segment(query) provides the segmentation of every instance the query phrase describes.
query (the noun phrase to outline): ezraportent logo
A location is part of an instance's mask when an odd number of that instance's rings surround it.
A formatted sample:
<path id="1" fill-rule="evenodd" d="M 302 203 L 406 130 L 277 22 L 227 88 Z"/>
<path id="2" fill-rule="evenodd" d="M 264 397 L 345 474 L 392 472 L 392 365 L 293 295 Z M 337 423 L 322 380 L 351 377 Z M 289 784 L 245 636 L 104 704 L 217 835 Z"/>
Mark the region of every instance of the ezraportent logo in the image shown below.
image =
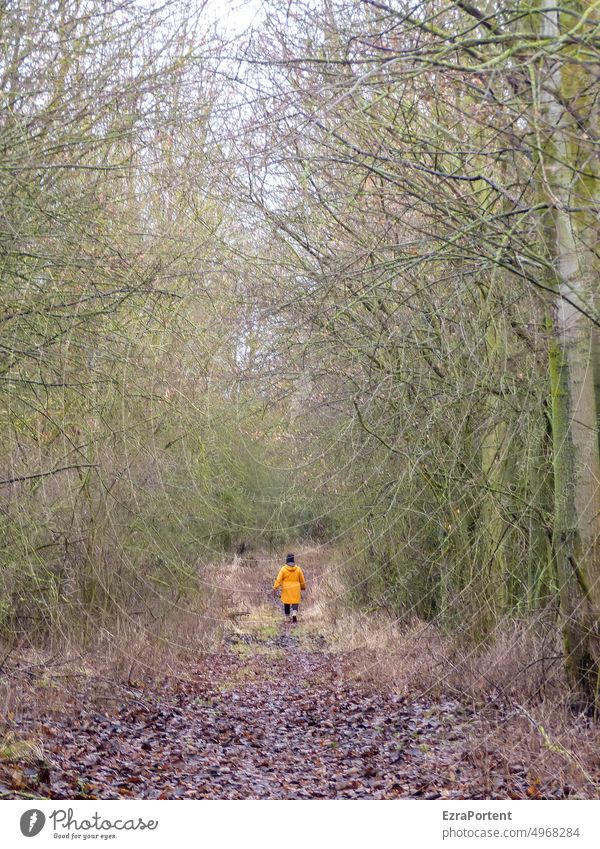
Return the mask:
<path id="1" fill-rule="evenodd" d="M 23 813 L 20 820 L 20 825 L 21 831 L 24 836 L 31 837 L 38 835 L 45 825 L 46 818 L 43 812 L 38 809 L 31 809 Z"/>

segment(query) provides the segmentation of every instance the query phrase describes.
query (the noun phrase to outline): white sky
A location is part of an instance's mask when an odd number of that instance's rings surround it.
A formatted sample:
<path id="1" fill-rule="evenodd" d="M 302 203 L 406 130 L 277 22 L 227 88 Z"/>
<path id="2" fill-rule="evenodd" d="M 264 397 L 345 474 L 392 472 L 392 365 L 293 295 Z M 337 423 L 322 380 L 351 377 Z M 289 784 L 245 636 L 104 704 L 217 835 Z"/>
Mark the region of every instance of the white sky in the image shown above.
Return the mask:
<path id="1" fill-rule="evenodd" d="M 221 27 L 233 36 L 241 34 L 249 28 L 258 24 L 265 14 L 265 3 L 260 0 L 208 0 L 207 11 L 211 18 L 219 23 Z"/>

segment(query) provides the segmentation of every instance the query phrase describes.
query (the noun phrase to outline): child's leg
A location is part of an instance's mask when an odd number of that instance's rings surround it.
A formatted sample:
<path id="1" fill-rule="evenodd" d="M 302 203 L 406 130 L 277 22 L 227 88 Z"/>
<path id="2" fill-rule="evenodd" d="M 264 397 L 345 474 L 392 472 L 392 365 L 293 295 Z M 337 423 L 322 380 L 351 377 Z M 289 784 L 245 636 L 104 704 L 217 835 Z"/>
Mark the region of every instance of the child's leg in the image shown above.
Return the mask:
<path id="1" fill-rule="evenodd" d="M 292 613 L 292 621 L 295 622 L 297 621 L 298 607 L 300 606 L 297 604 L 293 604 L 291 605 Z"/>
<path id="2" fill-rule="evenodd" d="M 290 604 L 285 603 L 284 606 L 284 613 L 286 620 L 289 620 L 290 614 Z"/>

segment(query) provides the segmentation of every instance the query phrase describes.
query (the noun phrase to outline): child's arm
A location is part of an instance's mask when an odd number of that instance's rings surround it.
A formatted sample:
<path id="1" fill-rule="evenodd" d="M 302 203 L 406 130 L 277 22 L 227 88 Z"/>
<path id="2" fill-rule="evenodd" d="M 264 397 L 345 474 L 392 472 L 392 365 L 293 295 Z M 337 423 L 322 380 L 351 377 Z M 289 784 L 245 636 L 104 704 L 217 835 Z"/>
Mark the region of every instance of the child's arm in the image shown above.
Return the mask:
<path id="1" fill-rule="evenodd" d="M 299 577 L 300 579 L 300 586 L 301 590 L 305 590 L 306 588 L 306 584 L 304 575 L 302 570 L 300 567 L 299 571 L 300 573 Z"/>
<path id="2" fill-rule="evenodd" d="M 273 590 L 277 590 L 280 585 L 281 585 L 283 577 L 283 568 L 281 568 L 276 579 L 274 583 Z"/>

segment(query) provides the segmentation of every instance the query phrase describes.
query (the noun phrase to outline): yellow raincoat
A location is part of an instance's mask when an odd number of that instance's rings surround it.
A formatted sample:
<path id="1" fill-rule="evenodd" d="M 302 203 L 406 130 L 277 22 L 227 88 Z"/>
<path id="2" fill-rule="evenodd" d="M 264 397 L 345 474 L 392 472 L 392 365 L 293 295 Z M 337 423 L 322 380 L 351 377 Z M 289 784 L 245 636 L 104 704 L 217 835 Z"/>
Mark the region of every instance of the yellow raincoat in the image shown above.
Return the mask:
<path id="1" fill-rule="evenodd" d="M 280 586 L 282 587 L 281 598 L 282 603 L 287 604 L 299 604 L 301 600 L 301 590 L 305 590 L 305 579 L 301 568 L 294 564 L 286 564 L 280 570 L 274 584 L 274 589 L 277 590 Z"/>

